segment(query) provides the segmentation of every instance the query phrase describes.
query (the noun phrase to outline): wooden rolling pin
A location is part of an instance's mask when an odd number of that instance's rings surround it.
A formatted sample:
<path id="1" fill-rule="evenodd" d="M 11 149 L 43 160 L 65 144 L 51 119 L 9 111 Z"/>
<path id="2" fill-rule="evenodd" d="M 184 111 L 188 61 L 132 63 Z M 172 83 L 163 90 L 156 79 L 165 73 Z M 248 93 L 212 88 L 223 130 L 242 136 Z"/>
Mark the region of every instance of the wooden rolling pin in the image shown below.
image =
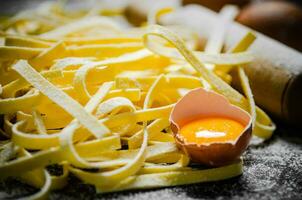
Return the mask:
<path id="1" fill-rule="evenodd" d="M 257 35 L 257 39 L 249 49 L 255 56 L 255 60 L 245 68 L 245 70 L 250 80 L 251 87 L 257 103 L 258 104 L 273 115 L 291 124 L 297 125 L 302 122 L 302 54 L 262 34 L 255 32 Z M 160 21 L 164 25 L 180 25 L 187 26 L 196 30 L 201 38 L 207 38 L 213 29 L 213 25 L 215 25 L 219 19 L 217 13 L 199 5 L 188 5 L 178 9 L 173 13 L 163 16 Z M 226 36 L 226 48 L 230 48 L 243 37 L 246 32 L 251 29 L 235 22 L 233 22 L 228 29 Z M 234 82 L 236 88 L 239 84 L 235 77 Z"/>

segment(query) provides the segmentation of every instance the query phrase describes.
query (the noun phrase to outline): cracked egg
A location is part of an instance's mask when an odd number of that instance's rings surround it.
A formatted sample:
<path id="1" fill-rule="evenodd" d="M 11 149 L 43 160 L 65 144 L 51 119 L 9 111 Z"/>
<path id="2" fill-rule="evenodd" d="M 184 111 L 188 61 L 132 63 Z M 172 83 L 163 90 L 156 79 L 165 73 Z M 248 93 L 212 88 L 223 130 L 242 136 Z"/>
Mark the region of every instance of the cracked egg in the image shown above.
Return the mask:
<path id="1" fill-rule="evenodd" d="M 229 164 L 238 159 L 248 146 L 252 132 L 252 118 L 249 113 L 238 107 L 233 105 L 223 96 L 215 92 L 206 90 L 202 88 L 192 90 L 188 93 L 177 102 L 171 113 L 170 117 L 171 127 L 177 146 L 182 150 L 190 157 L 192 161 L 209 166 L 220 166 Z"/>

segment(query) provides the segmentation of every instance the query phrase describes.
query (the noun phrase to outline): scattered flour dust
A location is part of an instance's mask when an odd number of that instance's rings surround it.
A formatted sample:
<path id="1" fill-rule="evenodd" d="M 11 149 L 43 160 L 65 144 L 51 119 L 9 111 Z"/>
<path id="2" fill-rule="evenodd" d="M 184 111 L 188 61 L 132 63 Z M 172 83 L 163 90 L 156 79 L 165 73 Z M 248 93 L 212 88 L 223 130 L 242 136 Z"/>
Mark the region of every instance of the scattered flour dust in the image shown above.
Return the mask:
<path id="1" fill-rule="evenodd" d="M 244 174 L 240 177 L 220 182 L 196 184 L 184 186 L 145 191 L 131 192 L 124 194 L 114 194 L 107 196 L 109 199 L 120 200 L 139 200 L 143 199 L 150 200 L 158 200 L 162 199 L 169 200 L 214 199 L 253 199 L 257 200 L 276 199 L 302 199 L 302 145 L 294 143 L 281 139 L 276 135 L 272 140 L 263 144 L 256 140 L 253 141 L 252 144 L 244 156 Z"/>

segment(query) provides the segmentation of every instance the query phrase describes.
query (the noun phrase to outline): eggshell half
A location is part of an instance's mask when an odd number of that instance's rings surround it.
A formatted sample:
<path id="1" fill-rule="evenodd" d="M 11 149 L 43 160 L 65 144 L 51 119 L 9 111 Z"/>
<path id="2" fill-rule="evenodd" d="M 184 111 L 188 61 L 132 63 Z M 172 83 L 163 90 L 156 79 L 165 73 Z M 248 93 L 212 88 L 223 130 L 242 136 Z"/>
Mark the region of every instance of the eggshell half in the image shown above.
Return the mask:
<path id="1" fill-rule="evenodd" d="M 247 112 L 238 107 L 233 105 L 223 96 L 217 93 L 200 88 L 191 91 L 178 101 L 172 111 L 170 117 L 171 127 L 177 146 L 189 155 L 192 161 L 211 166 L 220 166 L 229 164 L 240 157 L 247 147 L 251 138 L 252 128 L 252 118 Z M 220 142 L 200 144 L 194 143 L 187 143 L 179 133 L 179 131 L 183 125 L 196 119 L 204 118 L 205 117 L 223 117 L 235 120 L 239 122 L 245 126 L 245 128 L 235 141 Z"/>

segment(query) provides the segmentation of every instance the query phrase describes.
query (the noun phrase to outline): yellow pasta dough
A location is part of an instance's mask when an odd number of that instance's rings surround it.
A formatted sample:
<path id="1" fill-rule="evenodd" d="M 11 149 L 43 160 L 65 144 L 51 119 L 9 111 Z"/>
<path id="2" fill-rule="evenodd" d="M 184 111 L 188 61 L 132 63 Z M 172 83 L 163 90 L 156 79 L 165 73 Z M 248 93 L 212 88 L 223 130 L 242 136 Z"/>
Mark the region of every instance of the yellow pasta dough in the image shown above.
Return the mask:
<path id="1" fill-rule="evenodd" d="M 216 91 L 229 99 L 231 103 L 249 112 L 254 118 L 254 135 L 266 139 L 270 138 L 275 128 L 271 120 L 260 108 L 256 107 L 247 78 L 242 67 L 253 60 L 253 55 L 247 50 L 254 40 L 255 34 L 248 32 L 230 51 L 222 52 L 223 34 L 214 34 L 206 51 L 198 51 L 189 45 L 190 41 L 185 40 L 186 35 L 177 35 L 175 30 L 154 24 L 160 16 L 174 11 L 168 8 L 151 13 L 146 27 L 126 27 L 113 17 L 95 15 L 89 17 L 87 12 L 77 12 L 71 13 L 63 10 L 56 4 L 49 4 L 45 11 L 48 15 L 41 17 L 37 11 L 32 13 L 36 18 L 24 13 L 8 19 L 2 26 L 4 45 L 0 47 L 0 114 L 4 116 L 0 134 L 7 140 L 0 144 L 0 178 L 17 177 L 31 185 L 40 188 L 39 192 L 27 198 L 34 199 L 45 199 L 50 191 L 63 188 L 67 183 L 68 174 L 72 173 L 85 183 L 92 184 L 101 193 L 135 189 L 155 188 L 227 179 L 242 174 L 242 161 L 237 161 L 230 165 L 217 168 L 205 169 L 191 168 L 188 156 L 177 148 L 171 133 L 169 115 L 175 103 L 190 89 L 201 87 Z M 234 67 L 238 67 L 245 97 L 224 81 L 232 77 L 227 73 Z M 225 23 L 236 14 L 236 9 L 226 7 L 220 16 L 225 17 L 217 31 L 226 29 Z M 63 168 L 63 174 L 59 176 L 52 175 L 45 167 L 56 164 Z"/>

